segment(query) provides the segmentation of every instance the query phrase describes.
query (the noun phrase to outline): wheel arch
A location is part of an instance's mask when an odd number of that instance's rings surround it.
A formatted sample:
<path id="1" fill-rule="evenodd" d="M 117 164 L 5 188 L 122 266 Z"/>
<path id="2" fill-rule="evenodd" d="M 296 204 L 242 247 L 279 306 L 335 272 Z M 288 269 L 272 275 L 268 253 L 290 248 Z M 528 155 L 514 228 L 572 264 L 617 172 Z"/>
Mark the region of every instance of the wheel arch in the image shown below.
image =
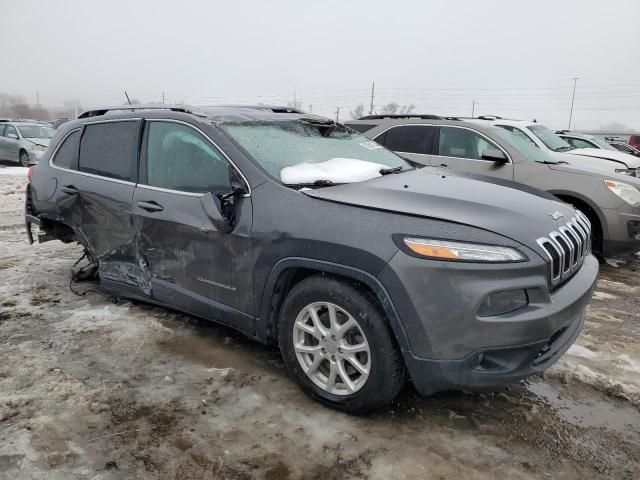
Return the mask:
<path id="1" fill-rule="evenodd" d="M 283 259 L 276 263 L 269 274 L 262 297 L 259 319 L 256 325 L 256 336 L 265 342 L 274 342 L 277 338 L 277 326 L 280 309 L 287 294 L 293 286 L 311 275 L 320 274 L 355 282 L 368 291 L 375 297 L 386 315 L 399 347 L 404 350 L 409 347 L 408 339 L 403 325 L 391 298 L 386 289 L 378 279 L 369 273 L 353 267 L 330 262 L 299 257 L 292 257 Z"/>
<path id="2" fill-rule="evenodd" d="M 569 203 L 575 206 L 579 206 L 580 205 L 585 206 L 594 213 L 596 218 L 598 221 L 598 225 L 592 227 L 599 227 L 600 239 L 599 239 L 601 243 L 605 237 L 608 237 L 608 230 L 606 220 L 599 207 L 591 200 L 576 192 L 566 191 L 551 191 L 547 192 L 554 195 L 564 202 Z"/>

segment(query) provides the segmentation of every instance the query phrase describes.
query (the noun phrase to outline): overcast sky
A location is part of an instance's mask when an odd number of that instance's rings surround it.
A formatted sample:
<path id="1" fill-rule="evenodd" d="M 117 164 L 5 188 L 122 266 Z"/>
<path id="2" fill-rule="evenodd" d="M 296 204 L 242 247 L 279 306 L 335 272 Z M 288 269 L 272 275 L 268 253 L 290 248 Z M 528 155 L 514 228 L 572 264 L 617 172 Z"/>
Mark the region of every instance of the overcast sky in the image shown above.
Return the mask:
<path id="1" fill-rule="evenodd" d="M 0 45 L 4 46 L 0 64 L 0 92 L 24 96 L 34 103 L 37 91 L 44 106 L 61 105 L 65 100 L 78 99 L 85 107 L 125 102 L 123 91 L 142 101 L 161 101 L 163 91 L 167 102 L 183 101 L 198 105 L 221 103 L 285 103 L 296 97 L 315 113 L 335 116 L 336 107 L 341 107 L 340 120 L 348 119 L 348 111 L 361 102 L 369 107 L 371 83 L 376 83 L 375 108 L 387 103 L 415 104 L 418 112 L 470 116 L 473 100 L 477 100 L 476 114 L 491 114 L 536 120 L 556 128 L 567 127 L 573 78 L 578 77 L 574 114 L 576 129 L 592 129 L 615 121 L 640 129 L 640 0 L 541 0 L 526 2 L 509 0 L 383 1 L 327 0 L 211 1 L 177 0 L 132 1 L 0 0 Z"/>

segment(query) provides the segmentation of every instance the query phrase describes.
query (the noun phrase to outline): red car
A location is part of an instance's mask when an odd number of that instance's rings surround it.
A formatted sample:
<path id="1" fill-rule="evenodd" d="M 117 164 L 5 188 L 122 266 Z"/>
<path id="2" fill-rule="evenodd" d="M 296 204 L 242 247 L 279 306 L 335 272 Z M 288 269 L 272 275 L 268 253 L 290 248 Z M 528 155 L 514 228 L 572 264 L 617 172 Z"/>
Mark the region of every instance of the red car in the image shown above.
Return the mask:
<path id="1" fill-rule="evenodd" d="M 635 135 L 631 135 L 629 139 L 628 144 L 637 149 L 640 149 L 640 134 L 633 134 Z"/>

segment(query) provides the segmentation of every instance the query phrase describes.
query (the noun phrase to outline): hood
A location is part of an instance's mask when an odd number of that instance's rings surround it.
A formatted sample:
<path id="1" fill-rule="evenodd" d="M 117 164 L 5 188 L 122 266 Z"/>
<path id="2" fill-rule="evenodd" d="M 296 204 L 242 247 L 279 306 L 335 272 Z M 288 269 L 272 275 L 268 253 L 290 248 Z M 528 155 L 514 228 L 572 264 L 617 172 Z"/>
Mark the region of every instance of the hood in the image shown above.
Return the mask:
<path id="1" fill-rule="evenodd" d="M 622 164 L 626 165 L 627 168 L 640 168 L 640 159 L 629 154 L 623 152 L 604 149 L 590 148 L 579 148 L 567 152 L 566 154 L 586 156 L 595 158 L 606 159 L 610 161 L 620 162 Z"/>
<path id="2" fill-rule="evenodd" d="M 623 170 L 629 168 L 636 168 L 633 166 L 628 166 L 625 164 L 605 158 L 565 152 L 550 152 L 554 159 L 560 161 L 568 163 L 577 170 L 583 170 L 587 172 L 596 174 L 598 173 L 603 174 L 616 175 L 620 174 L 615 170 Z M 591 149 L 576 149 L 576 151 L 581 150 L 593 150 L 602 152 L 607 150 Z M 639 164 L 640 162 L 634 162 Z"/>
<path id="3" fill-rule="evenodd" d="M 479 175 L 444 172 L 440 169 L 426 167 L 421 169 L 399 174 L 392 174 L 362 182 L 304 191 L 308 195 L 318 199 L 458 223 L 484 229 L 512 239 L 540 252 L 536 239 L 547 235 L 574 216 L 575 212 L 573 207 L 540 190 L 513 182 Z M 564 216 L 556 221 L 551 217 L 557 211 Z"/>
<path id="4" fill-rule="evenodd" d="M 24 137 L 27 139 L 27 140 L 35 144 L 40 145 L 46 147 L 48 147 L 49 144 L 51 139 L 47 138 L 46 138 Z"/>

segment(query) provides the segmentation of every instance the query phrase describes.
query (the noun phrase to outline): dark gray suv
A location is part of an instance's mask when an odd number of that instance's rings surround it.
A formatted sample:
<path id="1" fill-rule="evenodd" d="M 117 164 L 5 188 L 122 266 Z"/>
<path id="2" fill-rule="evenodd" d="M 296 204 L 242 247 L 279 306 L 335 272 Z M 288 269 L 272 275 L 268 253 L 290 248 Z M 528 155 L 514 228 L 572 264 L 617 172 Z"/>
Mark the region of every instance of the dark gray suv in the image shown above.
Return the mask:
<path id="1" fill-rule="evenodd" d="M 333 408 L 356 413 L 380 406 L 394 398 L 408 376 L 423 395 L 441 390 L 505 384 L 546 369 L 558 359 L 580 333 L 599 267 L 589 250 L 590 222 L 572 207 L 540 191 L 501 180 L 482 182 L 469 175 L 415 168 L 394 153 L 328 119 L 291 110 L 262 107 L 201 108 L 144 106 L 90 111 L 61 126 L 40 164 L 31 171 L 26 203 L 26 221 L 31 242 L 33 225 L 38 224 L 40 241 L 55 239 L 83 244 L 104 293 L 160 304 L 233 327 L 262 342 L 277 342 L 290 372 L 310 396 Z"/>

